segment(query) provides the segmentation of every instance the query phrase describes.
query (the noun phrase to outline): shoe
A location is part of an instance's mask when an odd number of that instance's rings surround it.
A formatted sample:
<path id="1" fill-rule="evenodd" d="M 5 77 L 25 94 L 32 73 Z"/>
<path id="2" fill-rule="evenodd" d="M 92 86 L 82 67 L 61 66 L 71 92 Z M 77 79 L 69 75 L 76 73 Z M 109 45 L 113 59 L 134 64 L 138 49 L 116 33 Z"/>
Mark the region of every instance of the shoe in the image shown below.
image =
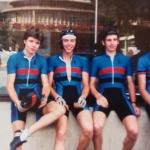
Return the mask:
<path id="1" fill-rule="evenodd" d="M 16 148 L 26 142 L 28 141 L 21 141 L 20 138 L 21 132 L 22 134 L 21 130 L 17 130 L 16 132 L 15 130 L 15 135 L 13 140 L 10 144 L 10 150 L 16 150 Z"/>

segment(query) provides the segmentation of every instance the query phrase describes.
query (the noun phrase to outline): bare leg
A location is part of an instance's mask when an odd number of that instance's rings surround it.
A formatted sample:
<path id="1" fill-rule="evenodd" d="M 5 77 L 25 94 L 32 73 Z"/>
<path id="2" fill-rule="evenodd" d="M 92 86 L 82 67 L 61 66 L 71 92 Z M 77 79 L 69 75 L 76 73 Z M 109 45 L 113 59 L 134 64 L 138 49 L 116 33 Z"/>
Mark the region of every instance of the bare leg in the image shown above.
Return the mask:
<path id="1" fill-rule="evenodd" d="M 82 129 L 82 133 L 80 137 L 78 147 L 77 145 L 77 150 L 86 150 L 86 149 L 89 145 L 92 139 L 93 135 L 93 124 L 91 112 L 87 110 L 83 110 L 85 111 L 81 111 L 77 116 L 77 119 Z"/>
<path id="2" fill-rule="evenodd" d="M 35 123 L 30 127 L 29 128 L 30 133 L 32 134 L 41 129 L 47 126 L 55 121 L 63 115 L 64 115 L 66 110 L 64 106 L 63 108 L 63 106 L 58 104 L 55 102 L 51 102 L 49 103 L 45 106 L 45 107 L 43 111 L 44 115 L 40 118 L 40 120 Z"/>
<path id="3" fill-rule="evenodd" d="M 56 133 L 55 143 L 54 146 L 54 150 L 65 150 L 65 143 L 67 131 L 68 125 L 68 120 L 67 116 L 63 115 L 60 119 L 58 119 L 55 125 Z"/>
<path id="4" fill-rule="evenodd" d="M 131 116 L 126 116 L 128 117 L 124 118 L 123 123 L 125 127 L 127 134 L 124 141 L 123 146 L 123 150 L 132 150 L 133 146 L 134 146 L 138 136 L 138 125 L 137 118 L 135 116 L 129 115 Z"/>
<path id="5" fill-rule="evenodd" d="M 102 150 L 102 141 L 103 143 L 102 133 L 106 119 L 106 116 L 103 112 L 97 111 L 93 113 L 94 130 L 94 134 L 93 138 L 94 148 L 96 150 Z"/>

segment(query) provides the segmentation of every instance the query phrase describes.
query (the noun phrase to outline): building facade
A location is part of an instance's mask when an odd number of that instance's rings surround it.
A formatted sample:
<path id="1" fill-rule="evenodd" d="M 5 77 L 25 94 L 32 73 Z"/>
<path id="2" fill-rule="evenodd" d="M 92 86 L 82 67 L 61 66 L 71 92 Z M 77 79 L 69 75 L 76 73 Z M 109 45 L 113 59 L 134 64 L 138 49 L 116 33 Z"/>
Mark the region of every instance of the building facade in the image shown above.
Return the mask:
<path id="1" fill-rule="evenodd" d="M 45 1 L 39 0 L 14 0 L 9 3 L 11 7 L 3 9 L 1 12 L 1 22 L 6 22 L 6 20 L 11 19 L 11 23 L 10 21 L 11 26 L 15 32 L 15 37 L 20 46 L 20 48 L 23 48 L 22 42 L 20 37 L 23 33 L 29 26 L 34 25 L 40 28 L 45 32 L 46 32 L 46 36 L 49 37 L 49 41 L 45 41 L 50 43 L 49 44 L 50 55 L 54 55 L 60 52 L 61 51 L 59 45 L 58 46 L 59 36 L 60 32 L 65 29 L 72 29 L 77 31 L 79 44 L 77 48 L 77 52 L 89 52 L 93 51 L 94 45 L 93 47 L 94 39 L 94 27 L 95 5 L 89 0 L 43 0 Z M 97 15 L 100 17 L 100 14 Z"/>

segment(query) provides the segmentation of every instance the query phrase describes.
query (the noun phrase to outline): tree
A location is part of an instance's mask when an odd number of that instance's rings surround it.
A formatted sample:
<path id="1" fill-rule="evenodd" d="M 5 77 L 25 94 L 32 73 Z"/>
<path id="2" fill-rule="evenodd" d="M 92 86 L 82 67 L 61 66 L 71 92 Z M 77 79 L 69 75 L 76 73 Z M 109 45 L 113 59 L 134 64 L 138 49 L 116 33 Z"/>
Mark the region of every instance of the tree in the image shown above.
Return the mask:
<path id="1" fill-rule="evenodd" d="M 104 25 L 105 27 L 112 26 L 117 27 L 121 32 L 121 34 L 125 35 L 129 35 L 131 31 L 131 25 L 129 21 L 131 20 L 135 20 L 137 17 L 135 8 L 136 0 L 124 0 L 126 1 L 118 0 L 107 0 L 109 1 L 103 0 L 98 0 L 98 8 L 99 13 L 104 14 L 105 16 L 104 18 L 100 18 L 99 23 Z"/>
<path id="2" fill-rule="evenodd" d="M 11 25 L 11 19 L 8 19 L 4 22 L 3 22 L 0 28 L 0 48 L 7 50 L 9 50 L 9 47 L 14 48 L 14 47 L 16 43 L 16 39 L 12 36 L 14 35 L 12 35 L 14 31 L 13 30 L 12 26 Z"/>

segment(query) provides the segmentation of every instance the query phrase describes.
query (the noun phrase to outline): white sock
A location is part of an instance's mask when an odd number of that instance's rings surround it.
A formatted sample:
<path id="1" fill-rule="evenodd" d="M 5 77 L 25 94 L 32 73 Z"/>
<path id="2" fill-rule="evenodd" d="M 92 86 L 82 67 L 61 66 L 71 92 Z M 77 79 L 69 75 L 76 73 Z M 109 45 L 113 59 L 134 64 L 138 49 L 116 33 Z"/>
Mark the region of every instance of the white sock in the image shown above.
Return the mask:
<path id="1" fill-rule="evenodd" d="M 26 129 L 22 131 L 20 138 L 21 141 L 25 141 L 25 140 L 32 135 L 30 133 L 27 127 Z"/>

